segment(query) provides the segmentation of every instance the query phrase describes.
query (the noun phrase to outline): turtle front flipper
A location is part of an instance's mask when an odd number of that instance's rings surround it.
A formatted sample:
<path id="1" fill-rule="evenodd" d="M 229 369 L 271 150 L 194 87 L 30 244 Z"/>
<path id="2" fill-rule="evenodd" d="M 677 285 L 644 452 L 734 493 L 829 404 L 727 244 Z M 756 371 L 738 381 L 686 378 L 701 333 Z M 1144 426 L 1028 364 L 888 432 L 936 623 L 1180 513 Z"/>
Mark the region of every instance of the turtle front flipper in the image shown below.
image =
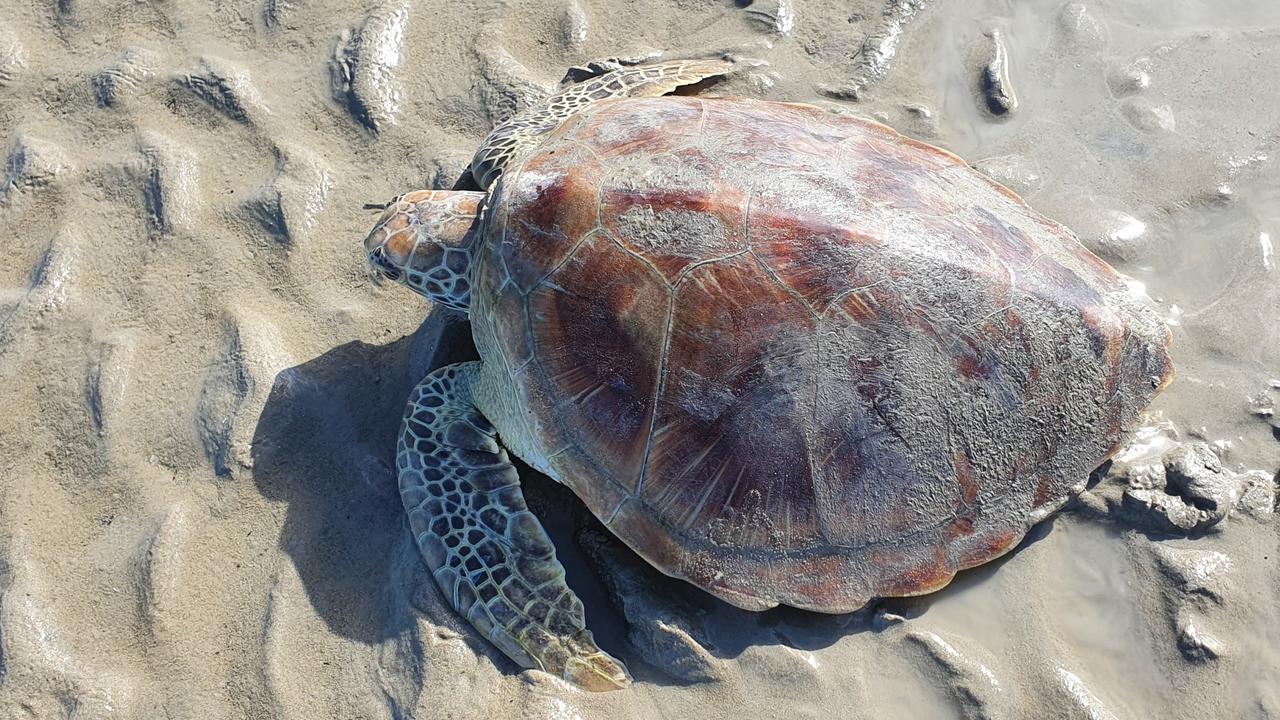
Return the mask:
<path id="1" fill-rule="evenodd" d="M 524 112 L 495 127 L 485 139 L 472 161 L 472 175 L 482 188 L 488 188 L 514 156 L 560 125 L 564 120 L 591 103 L 612 98 L 629 97 L 655 97 L 669 93 L 680 87 L 694 84 L 708 78 L 728 73 L 732 67 L 732 62 L 718 59 L 708 60 L 703 59 L 665 62 L 619 69 L 568 87 Z"/>
<path id="2" fill-rule="evenodd" d="M 546 671 L 589 690 L 610 690 L 628 686 L 630 678 L 623 664 L 598 648 L 585 625 L 582 603 L 565 583 L 565 575 L 550 539 L 523 499 L 516 469 L 498 443 L 495 430 L 473 403 L 472 387 L 481 373 L 479 361 L 446 366 L 428 375 L 411 394 L 397 448 L 397 462 L 401 494 L 418 547 L 447 599 L 472 625 L 520 666 Z"/>

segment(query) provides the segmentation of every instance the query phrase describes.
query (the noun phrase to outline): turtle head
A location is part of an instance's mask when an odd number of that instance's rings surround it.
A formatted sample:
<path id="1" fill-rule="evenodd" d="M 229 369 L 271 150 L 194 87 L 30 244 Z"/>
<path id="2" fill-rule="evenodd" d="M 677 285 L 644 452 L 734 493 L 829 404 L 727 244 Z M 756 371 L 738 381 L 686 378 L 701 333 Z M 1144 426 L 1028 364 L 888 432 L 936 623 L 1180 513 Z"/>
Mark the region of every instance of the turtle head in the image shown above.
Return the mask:
<path id="1" fill-rule="evenodd" d="M 363 243 L 374 278 L 385 278 L 402 283 L 414 291 L 438 303 L 464 311 L 468 310 L 470 295 L 469 273 L 471 252 L 480 209 L 485 194 L 480 192 L 423 190 L 407 193 L 392 201 Z"/>

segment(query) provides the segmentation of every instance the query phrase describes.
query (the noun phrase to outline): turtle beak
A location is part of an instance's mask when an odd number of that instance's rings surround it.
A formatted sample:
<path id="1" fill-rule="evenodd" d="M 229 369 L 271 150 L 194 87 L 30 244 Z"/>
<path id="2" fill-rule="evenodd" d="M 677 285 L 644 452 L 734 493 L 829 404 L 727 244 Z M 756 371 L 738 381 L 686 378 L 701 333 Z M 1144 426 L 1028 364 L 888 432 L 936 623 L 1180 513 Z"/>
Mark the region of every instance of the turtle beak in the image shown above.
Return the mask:
<path id="1" fill-rule="evenodd" d="M 414 246 L 413 233 L 415 229 L 401 197 L 397 197 L 387 204 L 384 212 L 364 242 L 370 272 L 376 282 L 384 278 L 394 281 L 400 281 Z"/>
<path id="2" fill-rule="evenodd" d="M 380 284 L 384 278 L 394 282 L 399 281 L 402 275 L 402 269 L 391 261 L 387 256 L 384 248 L 380 247 L 369 252 L 368 259 L 370 271 L 375 283 Z"/>
<path id="3" fill-rule="evenodd" d="M 383 270 L 371 254 L 367 259 L 368 263 L 366 267 L 368 278 L 373 285 L 381 288 L 384 284 L 384 280 L 385 276 Z"/>

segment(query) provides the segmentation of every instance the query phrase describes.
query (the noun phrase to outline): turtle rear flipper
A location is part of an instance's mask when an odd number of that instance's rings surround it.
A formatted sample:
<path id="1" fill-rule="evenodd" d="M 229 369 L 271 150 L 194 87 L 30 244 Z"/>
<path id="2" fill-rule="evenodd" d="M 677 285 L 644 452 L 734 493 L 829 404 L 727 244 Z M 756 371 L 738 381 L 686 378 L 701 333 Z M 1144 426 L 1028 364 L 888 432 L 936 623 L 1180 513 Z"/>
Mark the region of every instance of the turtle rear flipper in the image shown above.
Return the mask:
<path id="1" fill-rule="evenodd" d="M 697 83 L 707 78 L 728 74 L 733 64 L 725 59 L 674 61 L 622 68 L 568 87 L 526 111 L 499 125 L 490 132 L 473 158 L 472 175 L 482 188 L 487 188 L 501 174 L 511 158 L 560 125 L 564 120 L 591 103 L 612 98 L 629 97 L 655 97 L 669 93 L 680 87 Z"/>
<path id="2" fill-rule="evenodd" d="M 611 690 L 627 686 L 631 680 L 624 665 L 597 647 L 585 624 L 583 604 L 565 582 L 565 574 L 547 534 L 525 504 L 516 470 L 497 441 L 495 430 L 474 404 L 471 387 L 481 371 L 479 361 L 446 366 L 428 375 L 411 394 L 397 448 L 397 462 L 401 495 L 419 548 L 448 602 L 491 642 L 522 667 L 540 669 L 590 690 Z"/>

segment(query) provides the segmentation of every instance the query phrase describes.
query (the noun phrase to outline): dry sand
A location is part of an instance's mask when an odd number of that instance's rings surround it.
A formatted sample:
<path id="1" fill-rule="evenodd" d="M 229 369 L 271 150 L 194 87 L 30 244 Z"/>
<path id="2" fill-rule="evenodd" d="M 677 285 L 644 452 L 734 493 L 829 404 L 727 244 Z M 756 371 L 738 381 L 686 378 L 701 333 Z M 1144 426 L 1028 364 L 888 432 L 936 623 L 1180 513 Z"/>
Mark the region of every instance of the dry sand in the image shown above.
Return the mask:
<path id="1" fill-rule="evenodd" d="M 901 717 L 1280 718 L 1280 525 L 1272 519 L 1280 437 L 1271 409 L 1280 397 L 1280 6 L 1268 0 L 974 0 L 741 0 L 471 2 L 294 0 L 0 2 L 0 126 L 7 146 L 0 200 L 0 708 L 2 718 L 862 718 Z M 1178 378 L 1152 409 L 1172 426 L 1146 440 L 1148 450 L 1199 439 L 1212 444 L 1223 467 L 1167 494 L 1141 458 L 1115 469 L 1073 507 L 1035 530 L 1017 551 L 929 597 L 886 602 L 852 616 L 740 612 L 654 572 L 595 529 L 563 489 L 530 477 L 531 503 L 549 522 L 599 641 L 628 662 L 638 681 L 630 691 L 592 696 L 511 664 L 444 607 L 408 533 L 389 463 L 406 392 L 432 366 L 471 354 L 465 330 L 402 289 L 369 284 L 358 244 L 376 217 L 360 207 L 424 185 L 449 186 L 489 127 L 558 83 L 567 67 L 604 57 L 641 57 L 657 49 L 676 56 L 726 52 L 757 61 L 714 92 L 821 103 L 885 120 L 907 133 L 946 147 L 1008 184 L 1149 290 L 1173 329 Z M 1167 522 L 1171 516 L 1196 530 L 1189 538 Z"/>

